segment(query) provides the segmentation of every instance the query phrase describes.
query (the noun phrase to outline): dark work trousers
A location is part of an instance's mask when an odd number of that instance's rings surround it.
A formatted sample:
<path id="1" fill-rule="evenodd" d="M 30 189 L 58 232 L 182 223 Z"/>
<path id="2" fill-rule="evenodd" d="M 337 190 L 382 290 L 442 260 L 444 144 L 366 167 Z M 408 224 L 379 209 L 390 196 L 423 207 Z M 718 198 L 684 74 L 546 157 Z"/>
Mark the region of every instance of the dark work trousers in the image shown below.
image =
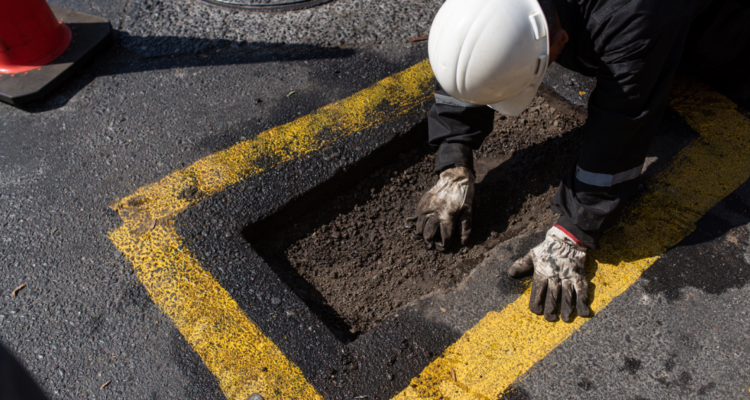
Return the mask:
<path id="1" fill-rule="evenodd" d="M 47 398 L 28 373 L 1 344 L 0 346 L 0 399 L 5 400 L 46 400 Z"/>
<path id="2" fill-rule="evenodd" d="M 654 19 L 647 19 L 640 31 L 625 35 L 622 29 L 640 29 L 631 16 L 640 12 L 623 7 L 617 13 L 605 8 L 607 27 L 585 25 L 601 37 L 586 37 L 593 43 L 605 43 L 598 53 L 602 58 L 595 61 L 594 52 L 587 52 L 582 56 L 566 55 L 568 59 L 585 60 L 587 71 L 580 71 L 574 66 L 559 60 L 563 66 L 597 78 L 597 86 L 591 97 L 583 141 L 577 163 L 566 172 L 551 205 L 553 210 L 560 215 L 557 224 L 590 248 L 598 248 L 599 237 L 610 216 L 635 192 L 647 153 L 665 110 L 670 87 L 678 68 L 697 74 L 728 79 L 745 79 L 750 67 L 750 8 L 744 0 L 717 0 L 706 6 L 693 3 L 699 12 L 683 7 L 683 21 L 677 17 L 657 28 L 648 25 Z M 494 111 L 488 107 L 473 105 L 453 98 L 437 84 L 435 94 L 435 104 L 428 114 L 429 142 L 436 150 L 436 172 L 458 164 L 474 169 L 472 150 L 477 150 L 492 130 Z M 625 41 L 629 39 L 649 50 L 626 54 L 622 49 L 633 48 Z M 577 21 L 569 9 L 561 17 L 566 31 L 566 21 Z M 585 40 L 571 41 L 572 51 L 588 46 Z M 639 3 L 652 8 L 659 2 L 637 1 L 627 3 L 637 9 Z M 582 36 L 581 29 L 573 27 L 571 37 Z M 607 36 L 607 29 L 617 34 Z M 606 45 L 614 49 L 607 54 Z"/>

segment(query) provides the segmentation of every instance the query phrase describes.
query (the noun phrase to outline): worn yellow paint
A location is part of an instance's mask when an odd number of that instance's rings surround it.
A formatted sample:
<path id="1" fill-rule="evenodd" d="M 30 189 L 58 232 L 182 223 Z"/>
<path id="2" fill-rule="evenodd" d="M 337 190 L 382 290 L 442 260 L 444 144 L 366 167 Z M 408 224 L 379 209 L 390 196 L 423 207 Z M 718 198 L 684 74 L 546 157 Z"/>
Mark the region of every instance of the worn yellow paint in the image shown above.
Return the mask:
<path id="1" fill-rule="evenodd" d="M 669 248 L 677 244 L 695 229 L 695 224 L 718 202 L 750 178 L 750 121 L 741 115 L 731 101 L 702 84 L 695 82 L 679 82 L 673 92 L 671 104 L 701 136 L 694 143 L 682 150 L 669 166 L 649 182 L 651 190 L 630 207 L 615 227 L 607 232 L 602 241 L 602 250 L 590 252 L 587 267 L 592 296 L 591 308 L 599 313 L 616 297 L 622 293 Z M 548 323 L 543 317 L 532 314 L 528 309 L 530 289 L 500 312 L 491 312 L 410 382 L 410 386 L 393 399 L 497 399 L 508 387 L 588 321 L 579 317 L 570 323 Z"/>
<path id="2" fill-rule="evenodd" d="M 119 212 L 127 228 L 132 232 L 142 233 L 156 220 L 160 221 L 171 218 L 183 211 L 202 198 L 216 194 L 230 186 L 281 163 L 304 156 L 327 146 L 345 136 L 399 118 L 426 101 L 433 95 L 433 76 L 428 62 L 424 61 L 406 70 L 385 79 L 347 98 L 327 106 L 287 124 L 273 128 L 227 149 L 210 155 L 183 169 L 177 171 L 155 183 L 139 189 L 133 194 L 117 202 L 113 208 Z"/>
<path id="3" fill-rule="evenodd" d="M 244 400 L 254 393 L 259 393 L 266 399 L 322 399 L 305 379 L 299 368 L 288 360 L 275 344 L 265 337 L 258 327 L 249 320 L 232 298 L 209 273 L 203 270 L 194 255 L 185 247 L 172 226 L 159 226 L 139 237 L 134 237 L 124 226 L 110 233 L 110 238 L 127 257 L 133 265 L 137 275 L 154 301 L 173 322 L 216 377 L 226 397 L 230 399 Z"/>
<path id="4" fill-rule="evenodd" d="M 121 215 L 124 225 L 109 234 L 111 240 L 133 265 L 137 275 L 156 304 L 162 309 L 216 377 L 223 392 L 231 400 L 245 400 L 251 393 L 260 393 L 266 400 L 281 399 L 320 399 L 314 388 L 307 382 L 299 368 L 288 360 L 276 345 L 266 337 L 211 275 L 202 269 L 198 260 L 183 244 L 174 227 L 174 217 L 202 199 L 220 192 L 232 185 L 281 163 L 307 155 L 353 133 L 399 118 L 426 101 L 432 96 L 432 74 L 429 64 L 425 61 L 338 102 L 334 103 L 285 125 L 268 130 L 251 139 L 206 157 L 189 166 L 135 192 L 111 206 Z"/>

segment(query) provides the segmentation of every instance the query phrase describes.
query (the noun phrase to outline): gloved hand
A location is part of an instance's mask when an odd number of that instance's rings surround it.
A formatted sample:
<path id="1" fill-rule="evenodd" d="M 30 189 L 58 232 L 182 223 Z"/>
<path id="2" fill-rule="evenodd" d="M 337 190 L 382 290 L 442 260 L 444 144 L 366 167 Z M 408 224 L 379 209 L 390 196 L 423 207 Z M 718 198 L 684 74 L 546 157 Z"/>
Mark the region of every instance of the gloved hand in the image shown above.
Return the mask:
<path id="1" fill-rule="evenodd" d="M 543 314 L 548 321 L 557 321 L 556 306 L 562 290 L 561 314 L 562 320 L 569 323 L 573 308 L 573 297 L 575 292 L 577 314 L 582 317 L 588 317 L 591 313 L 588 303 L 588 283 L 585 273 L 586 246 L 577 243 L 557 227 L 552 227 L 547 233 L 544 242 L 530 250 L 527 255 L 515 262 L 508 272 L 509 277 L 517 278 L 530 275 L 533 271 L 532 291 L 529 307 L 532 312 L 539 315 Z"/>
<path id="2" fill-rule="evenodd" d="M 416 228 L 415 236 L 424 238 L 430 248 L 437 247 L 437 250 L 442 251 L 449 245 L 454 229 L 454 225 L 458 220 L 461 230 L 461 245 L 465 244 L 469 237 L 471 230 L 471 223 L 472 203 L 474 192 L 474 175 L 471 170 L 465 167 L 458 166 L 444 170 L 440 175 L 439 180 L 435 186 L 423 195 L 417 207 L 417 216 L 407 218 L 407 229 Z M 435 239 L 439 230 L 440 236 L 440 242 Z"/>

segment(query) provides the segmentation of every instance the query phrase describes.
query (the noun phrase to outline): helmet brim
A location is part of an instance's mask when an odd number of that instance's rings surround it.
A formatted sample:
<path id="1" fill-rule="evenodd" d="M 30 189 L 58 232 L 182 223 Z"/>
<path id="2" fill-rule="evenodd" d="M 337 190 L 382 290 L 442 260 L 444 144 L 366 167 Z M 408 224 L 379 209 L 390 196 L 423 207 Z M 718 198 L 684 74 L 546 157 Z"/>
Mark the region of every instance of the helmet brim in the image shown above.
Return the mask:
<path id="1" fill-rule="evenodd" d="M 503 114 L 511 116 L 516 116 L 523 112 L 531 103 L 536 95 L 539 86 L 529 86 L 516 96 L 494 104 L 490 104 L 489 107 Z"/>

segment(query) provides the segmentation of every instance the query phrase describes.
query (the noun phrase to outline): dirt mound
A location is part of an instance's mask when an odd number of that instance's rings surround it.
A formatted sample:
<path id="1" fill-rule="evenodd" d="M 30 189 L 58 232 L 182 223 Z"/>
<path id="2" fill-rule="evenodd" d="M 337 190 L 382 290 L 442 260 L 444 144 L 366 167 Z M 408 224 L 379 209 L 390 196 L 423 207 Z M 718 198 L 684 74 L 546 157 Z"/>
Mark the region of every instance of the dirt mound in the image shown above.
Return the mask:
<path id="1" fill-rule="evenodd" d="M 413 238 L 405 228 L 405 218 L 413 214 L 422 193 L 435 184 L 434 155 L 426 144 L 398 156 L 394 162 L 377 170 L 346 191 L 287 226 L 280 227 L 269 237 L 252 243 L 267 261 L 342 341 L 349 341 L 368 330 L 400 307 L 436 290 L 451 288 L 482 260 L 486 252 L 499 243 L 518 235 L 546 230 L 557 219 L 548 206 L 563 173 L 574 162 L 582 135 L 580 127 L 585 115 L 551 93 L 544 90 L 527 111 L 517 117 L 496 116 L 494 131 L 475 154 L 477 178 L 473 230 L 469 244 L 463 248 L 454 243 L 445 254 L 426 249 L 424 241 Z"/>

